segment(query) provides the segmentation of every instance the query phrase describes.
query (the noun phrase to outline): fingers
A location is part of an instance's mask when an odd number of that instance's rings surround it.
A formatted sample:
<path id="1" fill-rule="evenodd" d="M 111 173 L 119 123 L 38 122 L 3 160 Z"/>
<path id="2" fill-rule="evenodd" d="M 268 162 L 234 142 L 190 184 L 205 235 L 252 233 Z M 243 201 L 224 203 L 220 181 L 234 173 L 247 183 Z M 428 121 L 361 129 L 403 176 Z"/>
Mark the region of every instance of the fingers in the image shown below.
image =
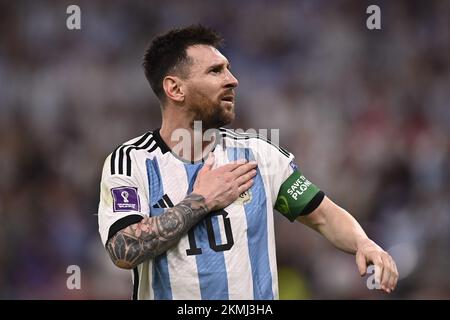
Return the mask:
<path id="1" fill-rule="evenodd" d="M 196 178 L 193 190 L 197 193 L 204 196 L 207 200 L 209 204 L 208 206 L 211 210 L 226 207 L 238 198 L 240 194 L 248 190 L 254 183 L 253 179 L 257 174 L 257 170 L 255 170 L 258 164 L 254 161 L 250 162 L 244 159 L 212 169 L 215 159 L 213 154 L 209 154 L 207 159 L 203 167 L 200 171 Z"/>
<path id="2" fill-rule="evenodd" d="M 249 171 L 254 170 L 255 172 L 257 171 L 253 169 L 255 169 L 257 165 L 256 162 L 251 162 L 241 165 L 233 170 L 232 173 L 233 177 L 236 179 L 237 179 L 242 176 L 247 174 Z"/>
<path id="3" fill-rule="evenodd" d="M 218 172 L 231 172 L 237 168 L 247 163 L 248 162 L 244 159 L 242 159 L 231 163 L 226 164 L 215 169 Z"/>
<path id="4" fill-rule="evenodd" d="M 363 254 L 357 253 L 356 256 L 356 261 L 359 272 L 361 276 L 364 276 L 366 273 L 367 269 L 367 265 L 366 260 Z"/>
<path id="5" fill-rule="evenodd" d="M 215 170 L 219 172 L 232 172 L 235 178 L 236 178 L 241 175 L 254 168 L 256 168 L 258 162 L 254 161 L 249 162 L 245 159 L 241 159 L 234 162 L 221 166 Z"/>
<path id="6" fill-rule="evenodd" d="M 390 288 L 389 283 L 391 279 L 392 276 L 391 265 L 388 258 L 384 255 L 382 253 L 381 257 L 382 263 L 382 276 L 380 284 L 381 284 L 381 288 L 386 292 L 390 293 Z"/>
<path id="7" fill-rule="evenodd" d="M 384 252 L 374 259 L 375 275 L 375 281 L 381 285 L 381 289 L 386 292 L 390 293 L 394 290 L 397 283 L 398 277 L 398 272 L 395 263 L 390 255 Z"/>
<path id="8" fill-rule="evenodd" d="M 239 187 L 238 186 L 238 190 L 239 194 L 240 194 L 246 191 L 251 188 L 254 182 L 252 178 L 251 180 L 250 180 L 243 184 Z"/>
<path id="9" fill-rule="evenodd" d="M 395 262 L 392 257 L 388 254 L 387 253 L 387 258 L 389 262 L 390 268 L 390 275 L 391 273 L 390 279 L 388 283 L 388 289 L 389 287 L 390 292 L 394 290 L 396 286 L 398 279 L 398 271 Z"/>
<path id="10" fill-rule="evenodd" d="M 210 152 L 208 155 L 208 158 L 206 160 L 204 165 L 201 170 L 202 172 L 209 171 L 211 170 L 214 164 L 215 160 L 215 158 L 214 153 Z"/>
<path id="11" fill-rule="evenodd" d="M 242 175 L 236 179 L 237 185 L 240 186 L 243 184 L 247 183 L 250 180 L 256 176 L 257 172 L 258 171 L 254 169 Z"/>
<path id="12" fill-rule="evenodd" d="M 392 258 L 391 256 L 391 258 L 393 265 L 395 273 L 395 276 L 393 280 L 392 286 L 392 290 L 394 290 L 396 288 L 399 277 L 399 273 L 395 262 Z"/>
<path id="13" fill-rule="evenodd" d="M 381 285 L 383 290 L 389 293 L 393 291 L 395 289 L 398 279 L 398 271 L 395 263 L 393 259 L 389 254 L 385 252 L 385 253 L 381 255 L 383 262 L 383 277 Z"/>
<path id="14" fill-rule="evenodd" d="M 243 163 L 242 160 L 239 160 L 239 162 L 241 165 L 234 169 L 233 172 L 238 171 L 238 172 L 244 170 L 243 167 L 245 168 L 256 168 L 257 166 L 257 162 L 255 161 L 249 161 L 243 160 Z M 246 169 L 248 170 L 250 169 Z"/>

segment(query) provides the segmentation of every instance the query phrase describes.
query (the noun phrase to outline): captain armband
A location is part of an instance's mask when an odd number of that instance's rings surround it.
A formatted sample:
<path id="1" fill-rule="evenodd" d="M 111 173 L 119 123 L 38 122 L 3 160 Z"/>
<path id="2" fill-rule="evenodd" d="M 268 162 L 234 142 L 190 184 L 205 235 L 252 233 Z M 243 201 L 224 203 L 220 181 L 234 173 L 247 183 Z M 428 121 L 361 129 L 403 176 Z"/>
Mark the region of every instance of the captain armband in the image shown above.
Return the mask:
<path id="1" fill-rule="evenodd" d="M 318 187 L 313 184 L 300 173 L 302 172 L 295 170 L 281 186 L 277 198 L 275 205 L 275 209 L 277 210 L 285 216 L 292 222 L 299 216 L 308 214 L 316 209 L 320 204 L 324 198 L 324 194 Z"/>

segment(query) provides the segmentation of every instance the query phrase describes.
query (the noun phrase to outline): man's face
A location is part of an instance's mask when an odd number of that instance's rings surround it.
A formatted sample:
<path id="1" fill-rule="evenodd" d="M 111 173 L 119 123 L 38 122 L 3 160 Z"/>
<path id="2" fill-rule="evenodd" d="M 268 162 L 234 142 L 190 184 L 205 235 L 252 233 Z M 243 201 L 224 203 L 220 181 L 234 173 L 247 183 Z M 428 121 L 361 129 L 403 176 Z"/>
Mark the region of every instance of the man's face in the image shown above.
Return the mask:
<path id="1" fill-rule="evenodd" d="M 235 94 L 234 89 L 238 86 L 238 81 L 232 74 L 229 69 L 230 66 L 228 61 L 216 48 L 205 45 L 194 45 L 187 48 L 187 54 L 192 61 L 189 67 L 189 75 L 185 81 L 186 91 L 186 105 L 188 105 L 193 116 L 193 120 L 201 120 L 203 129 L 217 128 L 230 123 L 234 120 L 235 114 L 234 110 Z"/>

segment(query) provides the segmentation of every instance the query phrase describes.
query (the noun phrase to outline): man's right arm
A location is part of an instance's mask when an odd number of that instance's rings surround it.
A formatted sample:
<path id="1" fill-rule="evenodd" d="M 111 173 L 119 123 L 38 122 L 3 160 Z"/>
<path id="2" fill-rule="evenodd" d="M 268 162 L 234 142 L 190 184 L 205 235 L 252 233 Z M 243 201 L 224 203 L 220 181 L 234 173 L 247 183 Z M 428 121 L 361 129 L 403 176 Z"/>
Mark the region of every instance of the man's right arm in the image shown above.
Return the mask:
<path id="1" fill-rule="evenodd" d="M 139 222 L 131 225 L 119 231 L 107 241 L 106 248 L 112 260 L 116 266 L 126 269 L 132 269 L 147 259 L 151 259 L 165 252 L 173 246 L 196 224 L 211 211 L 217 210 L 226 207 L 238 198 L 241 193 L 249 189 L 253 184 L 253 178 L 256 174 L 256 163 L 239 162 L 222 166 L 213 170 L 214 158 L 212 154 L 197 176 L 192 193 L 175 206 L 166 210 L 163 214 L 155 217 L 145 217 Z"/>
<path id="2" fill-rule="evenodd" d="M 200 195 L 192 193 L 174 207 L 168 209 L 162 215 L 154 217 L 145 217 L 138 223 L 129 226 L 116 233 L 107 243 L 106 248 L 112 260 L 116 266 L 126 269 L 132 269 L 145 260 L 154 258 L 172 247 L 187 231 L 204 217 L 209 211 L 206 205 L 205 198 Z"/>

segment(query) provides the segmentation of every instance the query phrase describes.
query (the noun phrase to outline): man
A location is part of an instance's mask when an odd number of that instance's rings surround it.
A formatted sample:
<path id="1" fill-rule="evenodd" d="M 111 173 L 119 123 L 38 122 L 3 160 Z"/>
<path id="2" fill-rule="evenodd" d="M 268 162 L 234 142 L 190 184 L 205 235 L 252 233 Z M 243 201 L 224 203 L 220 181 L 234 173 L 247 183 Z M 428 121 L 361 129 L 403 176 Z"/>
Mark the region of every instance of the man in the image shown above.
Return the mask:
<path id="1" fill-rule="evenodd" d="M 278 299 L 278 290 L 273 215 L 273 207 L 292 221 L 297 220 L 318 231 L 339 249 L 356 255 L 356 262 L 362 276 L 370 263 L 375 265 L 375 276 L 384 291 L 389 293 L 395 288 L 398 276 L 394 260 L 369 238 L 351 215 L 335 204 L 320 190 L 303 176 L 295 164 L 293 155 L 271 143 L 251 135 L 237 134 L 221 128 L 216 136 L 201 140 L 200 148 L 197 144 L 199 131 L 194 122 L 201 121 L 201 137 L 203 132 L 229 124 L 234 118 L 235 89 L 239 81 L 231 74 L 229 61 L 218 51 L 222 39 L 214 32 L 201 26 L 194 26 L 184 29 L 176 29 L 156 38 L 148 48 L 144 57 L 144 66 L 147 79 L 162 105 L 162 127 L 131 140 L 120 146 L 106 159 L 103 170 L 99 211 L 99 230 L 103 242 L 113 262 L 120 268 L 133 269 L 134 299 Z M 180 135 L 186 141 L 180 146 L 179 139 Z"/>

